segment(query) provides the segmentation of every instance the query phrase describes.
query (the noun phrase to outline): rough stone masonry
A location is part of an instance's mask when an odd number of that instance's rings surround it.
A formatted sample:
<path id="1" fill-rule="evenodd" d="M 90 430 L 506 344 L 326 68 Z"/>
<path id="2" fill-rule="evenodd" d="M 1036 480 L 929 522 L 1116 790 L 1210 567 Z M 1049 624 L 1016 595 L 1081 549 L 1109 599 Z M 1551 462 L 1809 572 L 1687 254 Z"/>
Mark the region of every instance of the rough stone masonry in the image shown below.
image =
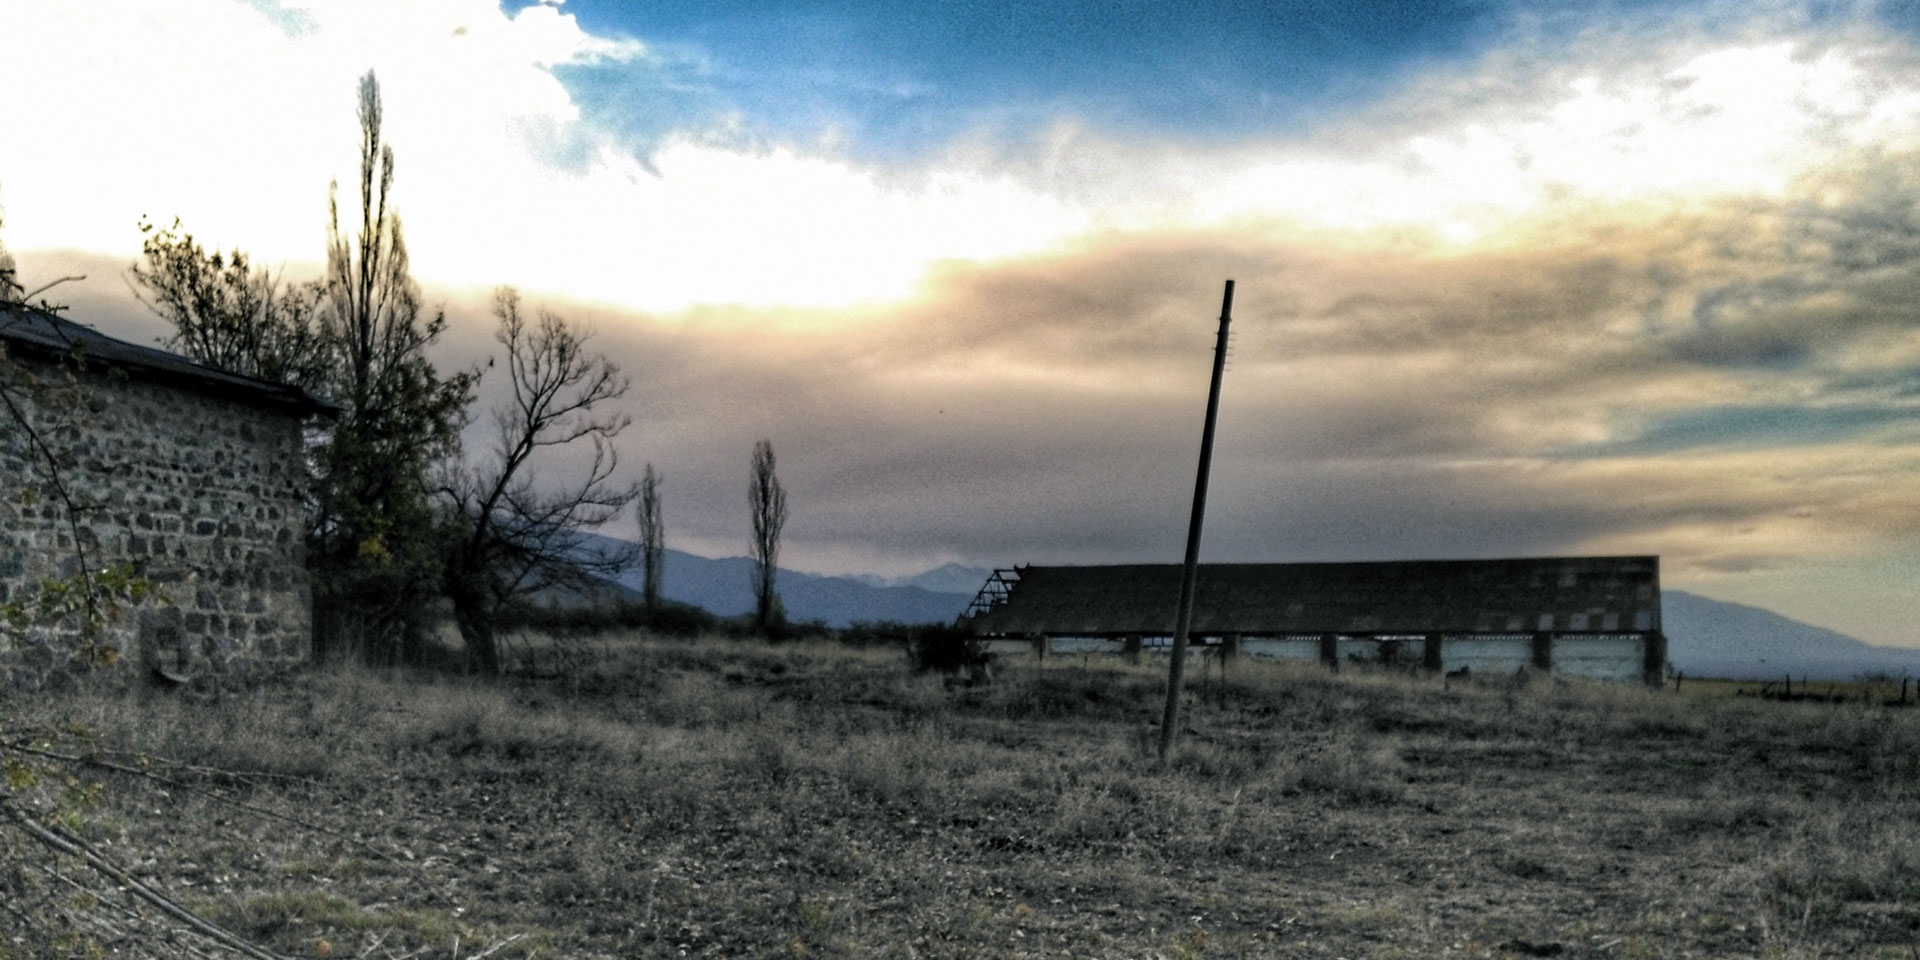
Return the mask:
<path id="1" fill-rule="evenodd" d="M 159 668 L 175 674 L 232 676 L 305 659 L 311 645 L 311 598 L 304 558 L 306 483 L 302 423 L 326 407 L 292 388 L 210 370 L 161 351 L 127 344 L 48 315 L 34 315 L 28 323 L 0 312 L 0 331 L 15 373 L 31 373 L 43 387 L 12 391 L 32 428 L 62 460 L 61 478 L 77 508 L 70 524 L 66 505 L 37 482 L 30 438 L 11 418 L 0 424 L 0 601 L 30 596 L 47 579 L 73 576 L 83 554 L 92 569 L 127 563 L 157 589 L 158 596 L 112 619 L 97 643 L 114 651 L 117 673 L 132 680 Z M 76 624 L 37 625 L 19 636 L 0 631 L 0 682 L 34 687 L 61 683 L 85 669 Z M 60 354 L 38 347 L 36 334 L 69 345 Z"/>

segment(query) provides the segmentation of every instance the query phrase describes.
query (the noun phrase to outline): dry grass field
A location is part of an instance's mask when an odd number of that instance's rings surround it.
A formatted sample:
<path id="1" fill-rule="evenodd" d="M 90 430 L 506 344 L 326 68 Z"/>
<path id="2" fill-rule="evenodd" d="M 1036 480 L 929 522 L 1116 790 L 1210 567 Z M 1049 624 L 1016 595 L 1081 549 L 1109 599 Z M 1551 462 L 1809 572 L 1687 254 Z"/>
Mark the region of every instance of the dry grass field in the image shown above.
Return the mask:
<path id="1" fill-rule="evenodd" d="M 1194 684 L 1180 756 L 1164 768 L 1150 754 L 1163 680 L 1158 670 L 1071 659 L 1008 665 L 990 686 L 949 690 L 938 676 L 913 675 L 898 652 L 636 639 L 564 649 L 567 679 L 483 683 L 436 675 L 312 671 L 247 694 L 14 694 L 0 702 L 17 807 L 69 830 L 194 912 L 279 955 L 298 957 L 1117 957 L 1920 957 L 1920 711 L 1863 704 L 1788 704 L 1590 684 L 1460 685 L 1404 675 L 1331 675 L 1252 662 Z M 88 870 L 9 828 L 0 835 L 0 957 L 227 955 L 207 941 L 147 932 L 167 926 L 116 890 L 79 891 Z M 20 752 L 20 747 L 112 761 L 144 775 Z"/>

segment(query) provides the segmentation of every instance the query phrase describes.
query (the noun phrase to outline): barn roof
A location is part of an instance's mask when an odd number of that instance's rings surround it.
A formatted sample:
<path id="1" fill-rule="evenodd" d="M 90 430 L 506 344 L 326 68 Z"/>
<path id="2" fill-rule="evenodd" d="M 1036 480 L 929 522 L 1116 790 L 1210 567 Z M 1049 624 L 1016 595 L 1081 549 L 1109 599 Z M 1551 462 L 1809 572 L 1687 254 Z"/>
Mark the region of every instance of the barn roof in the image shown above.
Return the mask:
<path id="1" fill-rule="evenodd" d="M 174 353 L 113 338 L 87 326 L 34 307 L 0 304 L 0 337 L 10 348 L 47 356 L 65 356 L 76 352 L 88 362 L 109 365 L 159 381 L 228 397 L 298 416 L 338 414 L 337 406 L 310 395 L 298 387 L 228 372 L 203 365 Z"/>
<path id="2" fill-rule="evenodd" d="M 1658 558 L 1651 556 L 1279 564 L 1204 564 L 1199 568 L 1192 629 L 1195 634 L 1447 633 L 1640 632 L 1660 629 Z M 969 620 L 976 634 L 1080 636 L 1168 635 L 1173 632 L 1182 574 L 1179 564 L 1101 566 L 1031 566 L 1015 568 L 1016 579 L 1000 598 L 983 591 L 981 604 L 991 603 Z"/>

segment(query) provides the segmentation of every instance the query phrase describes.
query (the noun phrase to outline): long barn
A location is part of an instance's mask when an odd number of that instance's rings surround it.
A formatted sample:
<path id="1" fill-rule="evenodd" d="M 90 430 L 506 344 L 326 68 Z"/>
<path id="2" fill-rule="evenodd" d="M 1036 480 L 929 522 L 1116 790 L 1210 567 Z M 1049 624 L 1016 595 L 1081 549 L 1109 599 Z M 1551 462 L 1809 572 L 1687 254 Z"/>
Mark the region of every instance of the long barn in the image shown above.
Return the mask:
<path id="1" fill-rule="evenodd" d="M 1660 681 L 1666 666 L 1657 556 L 1628 556 L 1285 564 L 1204 564 L 1199 568 L 1192 631 L 1197 643 L 1278 659 L 1418 664 L 1435 671 L 1510 672 L 1526 667 L 1576 676 Z M 996 571 L 977 596 L 965 620 L 975 634 L 997 647 L 1040 651 L 1137 650 L 1164 644 L 1173 632 L 1183 569 L 1177 564 L 1095 566 L 1024 566 Z"/>

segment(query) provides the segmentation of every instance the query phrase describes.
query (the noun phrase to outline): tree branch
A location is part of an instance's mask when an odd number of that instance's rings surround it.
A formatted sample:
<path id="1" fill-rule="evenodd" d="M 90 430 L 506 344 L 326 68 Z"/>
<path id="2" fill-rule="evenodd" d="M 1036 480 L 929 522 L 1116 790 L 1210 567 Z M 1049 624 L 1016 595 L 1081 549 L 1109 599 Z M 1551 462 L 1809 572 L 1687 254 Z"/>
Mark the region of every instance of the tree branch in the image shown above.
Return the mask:
<path id="1" fill-rule="evenodd" d="M 120 884 L 127 893 L 155 907 L 191 929 L 245 956 L 261 960 L 288 960 L 282 956 L 266 950 L 200 917 L 119 867 L 83 839 L 57 831 L 42 824 L 15 804 L 10 796 L 0 795 L 0 811 L 30 838 L 52 850 L 79 859 L 93 869 Z"/>

